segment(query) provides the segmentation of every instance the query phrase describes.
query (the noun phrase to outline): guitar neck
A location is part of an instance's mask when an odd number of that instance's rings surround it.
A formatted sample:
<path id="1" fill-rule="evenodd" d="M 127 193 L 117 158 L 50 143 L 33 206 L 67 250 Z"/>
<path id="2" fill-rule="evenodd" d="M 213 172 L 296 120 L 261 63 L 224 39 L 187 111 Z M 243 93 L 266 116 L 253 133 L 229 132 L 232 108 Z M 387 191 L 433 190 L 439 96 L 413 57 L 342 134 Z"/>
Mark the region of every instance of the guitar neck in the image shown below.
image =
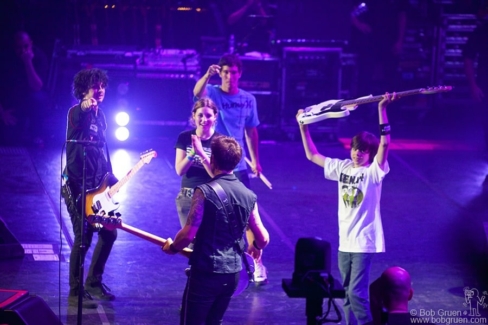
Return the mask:
<path id="1" fill-rule="evenodd" d="M 129 181 L 142 167 L 144 164 L 143 160 L 140 160 L 124 177 L 111 187 L 108 193 L 109 197 L 113 197 L 119 190 L 119 189 Z"/>
<path id="2" fill-rule="evenodd" d="M 361 98 L 350 100 L 348 100 L 340 102 L 340 105 L 343 106 L 354 105 L 358 105 L 370 103 L 377 102 L 381 101 L 383 99 L 384 95 L 379 95 L 377 96 Z M 421 92 L 425 90 L 423 88 L 419 88 L 419 89 L 397 92 L 396 94 L 398 98 L 414 95 L 421 93 Z"/>
<path id="3" fill-rule="evenodd" d="M 139 229 L 129 225 L 125 224 L 120 224 L 122 225 L 117 226 L 117 228 L 121 229 L 138 237 L 153 243 L 159 246 L 164 246 L 166 242 L 166 239 L 157 236 Z M 179 252 L 188 258 L 189 258 L 191 253 L 192 253 L 192 249 L 186 248 Z"/>

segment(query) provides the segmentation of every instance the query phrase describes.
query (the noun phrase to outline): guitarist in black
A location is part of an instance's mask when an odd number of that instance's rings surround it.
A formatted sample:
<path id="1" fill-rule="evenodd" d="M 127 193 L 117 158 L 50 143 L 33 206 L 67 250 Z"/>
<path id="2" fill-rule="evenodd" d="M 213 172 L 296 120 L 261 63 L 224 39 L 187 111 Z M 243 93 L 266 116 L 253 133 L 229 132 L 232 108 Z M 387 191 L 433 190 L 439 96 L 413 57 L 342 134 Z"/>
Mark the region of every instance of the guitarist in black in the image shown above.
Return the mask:
<path id="1" fill-rule="evenodd" d="M 211 143 L 211 153 L 210 164 L 212 172 L 215 177 L 208 183 L 196 187 L 193 194 L 191 206 L 186 225 L 176 234 L 174 242 L 168 238 L 163 249 L 166 254 L 175 254 L 186 247 L 194 240 L 194 249 L 190 257 L 189 263 L 191 267 L 183 297 L 182 308 L 180 316 L 180 324 L 184 325 L 199 324 L 222 324 L 223 315 L 227 309 L 233 294 L 239 282 L 240 273 L 242 266 L 241 257 L 243 253 L 245 244 L 243 236 L 247 228 L 254 247 L 258 253 L 269 243 L 269 235 L 260 218 L 256 201 L 256 195 L 243 184 L 235 175 L 233 170 L 241 160 L 242 154 L 242 148 L 234 138 L 223 136 L 215 136 Z"/>
<path id="2" fill-rule="evenodd" d="M 68 303 L 72 306 L 77 306 L 80 282 L 80 253 L 84 257 L 91 244 L 94 232 L 98 232 L 98 238 L 85 284 L 85 293 L 82 304 L 84 308 L 97 308 L 98 304 L 93 301 L 92 296 L 101 300 L 112 300 L 116 298 L 102 282 L 102 277 L 106 263 L 117 235 L 116 230 L 98 229 L 87 222 L 85 217 L 81 215 L 81 202 L 83 167 L 83 149 L 85 145 L 86 155 L 86 190 L 96 188 L 106 174 L 111 172 L 111 166 L 104 152 L 106 121 L 105 116 L 98 104 L 103 102 L 108 79 L 106 72 L 98 69 L 85 69 L 75 75 L 73 83 L 73 94 L 81 102 L 69 109 L 67 119 L 67 164 L 63 174 L 64 184 L 62 188 L 62 192 L 73 227 L 74 241 L 70 257 L 69 292 Z M 81 244 L 81 222 L 85 222 L 84 251 L 80 248 Z M 89 145 L 69 141 L 80 141 L 89 141 Z M 111 185 L 117 182 L 115 177 L 109 181 Z"/>

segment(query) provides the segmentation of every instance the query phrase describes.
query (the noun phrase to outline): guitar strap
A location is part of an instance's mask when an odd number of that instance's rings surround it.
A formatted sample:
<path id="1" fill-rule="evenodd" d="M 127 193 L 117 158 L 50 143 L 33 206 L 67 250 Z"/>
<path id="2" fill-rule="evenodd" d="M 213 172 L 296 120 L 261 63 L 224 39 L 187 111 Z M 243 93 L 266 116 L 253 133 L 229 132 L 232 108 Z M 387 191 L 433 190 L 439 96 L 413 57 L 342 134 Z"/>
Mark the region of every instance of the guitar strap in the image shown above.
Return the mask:
<path id="1" fill-rule="evenodd" d="M 208 183 L 207 184 L 212 188 L 219 198 L 223 206 L 228 217 L 231 233 L 236 235 L 234 231 L 237 227 L 235 214 L 233 210 L 228 199 L 227 195 L 223 189 L 220 184 L 218 184 L 215 180 Z M 250 283 L 254 280 L 253 272 L 245 255 L 244 256 L 243 248 L 240 243 L 239 239 L 235 242 L 239 253 L 246 268 L 246 271 L 248 275 Z"/>
<path id="2" fill-rule="evenodd" d="M 111 163 L 110 156 L 107 143 L 105 141 L 105 147 L 107 155 L 107 163 L 108 173 L 109 171 L 112 175 L 113 173 L 112 165 Z"/>

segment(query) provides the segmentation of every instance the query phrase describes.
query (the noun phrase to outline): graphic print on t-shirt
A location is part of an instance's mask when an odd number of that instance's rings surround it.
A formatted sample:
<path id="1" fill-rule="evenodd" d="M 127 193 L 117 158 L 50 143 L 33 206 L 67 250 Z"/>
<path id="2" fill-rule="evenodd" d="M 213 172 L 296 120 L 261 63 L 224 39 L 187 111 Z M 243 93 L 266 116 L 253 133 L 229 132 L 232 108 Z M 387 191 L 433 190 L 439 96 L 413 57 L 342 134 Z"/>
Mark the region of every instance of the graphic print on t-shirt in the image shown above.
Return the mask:
<path id="1" fill-rule="evenodd" d="M 197 154 L 195 154 L 193 162 L 192 167 L 204 168 L 202 161 L 202 158 Z M 206 156 L 209 157 L 210 157 L 211 153 L 211 149 L 206 147 L 202 147 L 203 151 L 204 151 Z M 193 149 L 191 146 L 187 146 L 186 148 L 186 152 L 188 156 L 189 155 L 192 153 Z"/>
<path id="2" fill-rule="evenodd" d="M 239 127 L 244 127 L 246 118 L 250 115 L 250 111 L 252 110 L 253 106 L 253 101 L 250 99 L 246 99 L 239 95 L 239 101 L 230 100 L 226 101 L 222 101 L 222 109 L 227 112 L 230 110 L 234 110 L 232 113 L 232 117 L 236 118 L 237 120 L 235 124 Z M 239 110 L 238 114 L 235 110 Z"/>
<path id="3" fill-rule="evenodd" d="M 364 199 L 364 195 L 360 188 L 357 187 L 359 183 L 364 180 L 364 174 L 360 174 L 359 176 L 352 176 L 341 173 L 340 178 L 340 183 L 342 184 L 341 189 L 341 195 L 344 203 L 346 207 L 351 208 L 355 208 L 360 206 Z"/>

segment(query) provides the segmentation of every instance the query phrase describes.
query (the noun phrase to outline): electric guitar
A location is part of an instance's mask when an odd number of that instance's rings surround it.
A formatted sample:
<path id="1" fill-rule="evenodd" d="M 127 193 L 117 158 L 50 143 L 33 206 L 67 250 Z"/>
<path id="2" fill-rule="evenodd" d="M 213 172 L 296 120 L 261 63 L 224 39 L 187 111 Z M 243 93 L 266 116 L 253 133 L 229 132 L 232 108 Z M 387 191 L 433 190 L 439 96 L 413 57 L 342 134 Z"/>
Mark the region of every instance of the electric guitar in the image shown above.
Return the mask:
<path id="1" fill-rule="evenodd" d="M 374 96 L 371 95 L 351 100 L 330 100 L 305 108 L 302 114 L 297 118 L 300 124 L 309 124 L 332 118 L 339 118 L 347 116 L 360 105 L 368 103 L 378 102 L 383 99 L 384 95 Z M 423 95 L 440 93 L 452 90 L 452 86 L 440 86 L 434 87 L 422 88 L 399 92 L 396 93 L 398 98 L 414 95 L 422 94 Z"/>
<path id="2" fill-rule="evenodd" d="M 111 174 L 107 173 L 101 181 L 99 186 L 94 189 L 88 190 L 86 194 L 85 205 L 85 211 L 86 215 L 107 215 L 118 209 L 119 203 L 114 201 L 114 196 L 124 184 L 128 182 L 144 165 L 149 163 L 157 154 L 154 150 L 149 150 L 141 154 L 139 162 L 118 182 L 110 187 L 108 185 L 108 181 Z"/>
<path id="3" fill-rule="evenodd" d="M 153 243 L 163 248 L 167 240 L 129 225 L 123 223 L 122 218 L 115 216 L 111 216 L 89 215 L 87 218 L 90 223 L 99 224 L 103 225 L 107 230 L 120 229 L 132 234 L 138 237 Z M 236 296 L 243 292 L 249 285 L 251 281 L 244 262 L 243 260 L 242 270 L 240 272 L 240 277 L 239 282 L 233 296 Z M 255 262 L 251 255 L 245 252 L 244 251 L 242 258 L 246 258 L 252 273 L 254 273 L 255 267 Z M 193 249 L 185 248 L 178 253 L 188 258 L 189 258 Z"/>

